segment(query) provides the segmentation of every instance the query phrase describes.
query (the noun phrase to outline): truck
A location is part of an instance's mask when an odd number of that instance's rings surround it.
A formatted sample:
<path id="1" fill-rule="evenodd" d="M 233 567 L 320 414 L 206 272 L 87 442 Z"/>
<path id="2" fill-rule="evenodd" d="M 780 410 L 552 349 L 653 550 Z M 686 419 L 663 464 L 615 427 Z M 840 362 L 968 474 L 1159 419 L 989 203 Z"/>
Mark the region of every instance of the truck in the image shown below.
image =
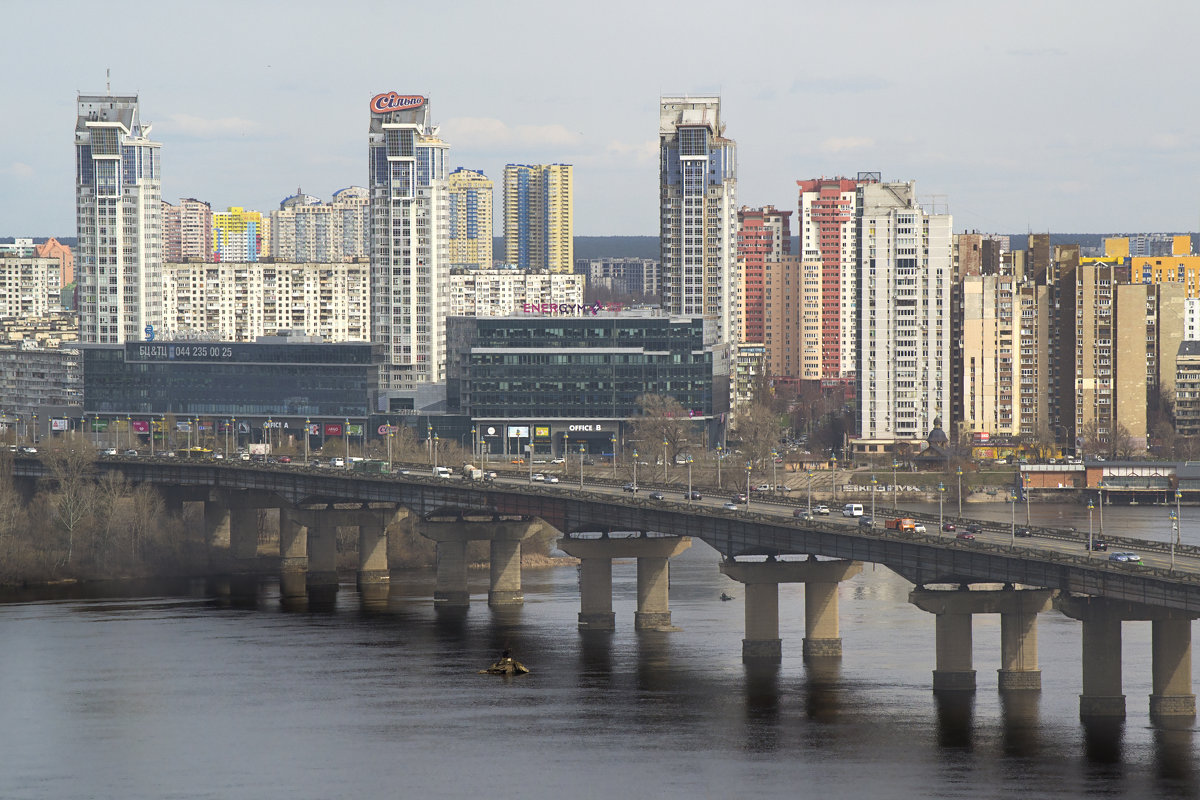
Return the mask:
<path id="1" fill-rule="evenodd" d="M 462 467 L 462 479 L 465 481 L 480 481 L 484 480 L 484 470 L 469 464 Z"/>
<path id="2" fill-rule="evenodd" d="M 387 474 L 389 471 L 387 462 L 382 460 L 366 459 L 360 459 L 352 464 L 353 471 L 357 473 L 374 474 Z"/>
<path id="3" fill-rule="evenodd" d="M 885 528 L 902 532 L 906 531 L 911 532 L 915 532 L 916 522 L 913 518 L 894 518 L 885 521 Z"/>

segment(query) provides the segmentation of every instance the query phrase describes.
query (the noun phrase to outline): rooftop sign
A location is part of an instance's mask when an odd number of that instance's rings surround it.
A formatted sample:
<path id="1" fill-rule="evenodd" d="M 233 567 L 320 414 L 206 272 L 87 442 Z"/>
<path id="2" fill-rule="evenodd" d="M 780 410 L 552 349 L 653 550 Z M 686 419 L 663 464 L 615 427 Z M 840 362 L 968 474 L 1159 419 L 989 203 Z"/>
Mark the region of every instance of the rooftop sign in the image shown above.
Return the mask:
<path id="1" fill-rule="evenodd" d="M 376 95 L 371 99 L 370 108 L 373 113 L 385 113 L 419 108 L 427 102 L 427 98 L 415 95 L 400 95 L 394 91 Z"/>

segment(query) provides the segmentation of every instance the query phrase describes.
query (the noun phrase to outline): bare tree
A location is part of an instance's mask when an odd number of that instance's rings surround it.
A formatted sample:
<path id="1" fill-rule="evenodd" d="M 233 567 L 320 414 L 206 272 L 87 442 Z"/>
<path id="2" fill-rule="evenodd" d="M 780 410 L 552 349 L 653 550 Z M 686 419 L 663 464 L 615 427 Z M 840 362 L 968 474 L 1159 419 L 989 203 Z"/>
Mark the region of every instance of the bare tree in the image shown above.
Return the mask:
<path id="1" fill-rule="evenodd" d="M 76 533 L 88 522 L 94 506 L 95 492 L 93 481 L 95 450 L 88 442 L 72 439 L 66 439 L 46 448 L 44 460 L 50 472 L 51 479 L 55 485 L 50 504 L 55 521 L 66 536 L 65 553 L 62 557 L 62 564 L 69 565 L 73 557 Z"/>
<path id="2" fill-rule="evenodd" d="M 689 445 L 694 445 L 701 440 L 701 434 L 688 412 L 675 398 L 662 395 L 641 395 L 634 402 L 642 412 L 631 420 L 631 438 L 645 455 L 661 453 L 666 441 L 666 458 L 672 460 Z"/>

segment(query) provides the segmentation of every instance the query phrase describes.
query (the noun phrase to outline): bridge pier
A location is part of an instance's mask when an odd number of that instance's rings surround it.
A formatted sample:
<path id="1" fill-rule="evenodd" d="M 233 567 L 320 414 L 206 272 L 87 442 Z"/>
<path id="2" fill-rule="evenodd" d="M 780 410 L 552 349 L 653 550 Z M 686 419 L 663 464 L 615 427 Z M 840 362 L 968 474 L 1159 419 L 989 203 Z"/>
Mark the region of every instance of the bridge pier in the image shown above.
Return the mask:
<path id="1" fill-rule="evenodd" d="M 1183 611 L 1097 597 L 1077 596 L 1061 596 L 1056 605 L 1067 616 L 1083 622 L 1082 669 L 1083 689 L 1080 699 L 1080 718 L 1099 718 L 1120 719 L 1126 716 L 1121 667 L 1122 648 L 1121 625 L 1124 620 L 1150 621 L 1152 626 L 1152 693 L 1149 698 L 1151 719 L 1167 723 L 1194 718 L 1196 714 L 1195 696 L 1192 690 L 1191 639 L 1191 622 L 1196 616 Z"/>
<path id="2" fill-rule="evenodd" d="M 337 559 L 337 526 L 333 520 L 323 519 L 324 515 L 317 512 L 315 523 L 307 527 L 308 545 L 308 569 L 306 579 L 307 588 L 334 587 L 338 586 Z"/>
<path id="3" fill-rule="evenodd" d="M 501 521 L 463 518 L 452 521 L 421 521 L 419 530 L 421 534 L 437 543 L 437 580 L 434 599 L 437 604 L 449 606 L 465 606 L 469 604 L 466 548 L 470 541 L 482 540 L 490 542 L 490 579 L 488 602 L 491 607 L 521 605 L 524 601 L 521 579 L 521 543 L 532 536 L 544 523 L 539 519 Z"/>
<path id="4" fill-rule="evenodd" d="M 367 586 L 389 585 L 390 581 L 390 574 L 388 566 L 387 537 L 387 521 L 381 518 L 377 521 L 362 521 L 359 526 L 359 564 L 356 581 L 360 593 Z M 363 513 L 371 513 L 366 508 Z"/>
<path id="5" fill-rule="evenodd" d="M 637 609 L 635 613 L 635 630 L 672 630 L 669 602 L 669 558 L 686 550 L 691 544 L 690 537 L 640 535 L 635 537 L 582 539 L 566 536 L 558 541 L 559 549 L 581 560 L 582 569 L 580 574 L 581 606 L 578 623 L 581 630 L 611 630 L 616 622 L 611 603 L 611 562 L 613 558 L 637 558 Z"/>
<path id="6" fill-rule="evenodd" d="M 780 583 L 805 583 L 805 637 L 803 641 L 804 659 L 840 657 L 842 653 L 839 617 L 839 583 L 861 573 L 861 562 L 839 560 L 819 561 L 811 558 L 804 561 L 790 561 L 740 562 L 727 559 L 720 564 L 720 572 L 745 585 L 745 637 L 743 641 L 743 661 L 782 661 L 782 651 L 778 619 L 778 587 Z"/>
<path id="7" fill-rule="evenodd" d="M 256 558 L 258 554 L 258 508 L 235 503 L 229 508 L 229 537 L 231 554 L 235 559 L 244 560 L 250 560 Z"/>
<path id="8" fill-rule="evenodd" d="M 453 540 L 449 539 L 441 539 L 436 542 L 436 580 L 434 598 L 436 604 L 448 606 L 469 606 L 469 595 L 467 575 L 466 539 Z"/>
<path id="9" fill-rule="evenodd" d="M 1037 656 L 1037 614 L 1050 608 L 1052 592 L 1044 589 L 1016 590 L 1009 587 L 1002 590 L 934 590 L 918 588 L 911 591 L 909 601 L 921 609 L 935 615 L 935 669 L 933 673 L 934 692 L 968 692 L 976 690 L 976 672 L 973 666 L 973 613 L 999 613 L 1001 617 L 1001 666 L 998 672 L 998 688 L 1002 691 L 1041 690 L 1041 677 Z"/>
<path id="10" fill-rule="evenodd" d="M 209 548 L 219 548 L 228 549 L 230 544 L 230 510 L 229 506 L 223 497 L 216 497 L 215 491 L 212 497 L 204 501 L 204 509 L 205 539 Z"/>
<path id="11" fill-rule="evenodd" d="M 286 601 L 306 597 L 306 578 L 308 566 L 307 543 L 307 532 L 290 509 L 281 509 L 279 522 L 280 532 L 280 559 L 281 563 L 280 582 L 281 597 Z"/>

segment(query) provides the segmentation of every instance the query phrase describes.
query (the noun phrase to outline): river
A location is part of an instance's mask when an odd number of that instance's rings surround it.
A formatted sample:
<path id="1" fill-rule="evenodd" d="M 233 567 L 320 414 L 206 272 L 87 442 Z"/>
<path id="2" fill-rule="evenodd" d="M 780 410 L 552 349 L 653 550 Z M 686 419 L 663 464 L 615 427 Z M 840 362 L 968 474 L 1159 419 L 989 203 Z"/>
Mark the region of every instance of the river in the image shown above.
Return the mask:
<path id="1" fill-rule="evenodd" d="M 367 602 L 346 582 L 331 607 L 292 612 L 281 607 L 276 581 L 265 579 L 234 593 L 221 581 L 76 587 L 4 595 L 0 617 L 0 798 L 267 798 L 512 796 L 524 798 L 895 797 L 1185 797 L 1200 793 L 1194 733 L 1157 730 L 1149 724 L 1150 624 L 1124 625 L 1124 683 L 1129 719 L 1115 729 L 1085 728 L 1078 720 L 1080 632 L 1078 624 L 1052 612 L 1039 618 L 1043 692 L 1005 702 L 997 692 L 999 617 L 976 616 L 974 643 L 979 692 L 961 701 L 938 700 L 932 693 L 934 619 L 906 602 L 909 584 L 885 568 L 869 566 L 841 589 L 844 658 L 833 672 L 813 672 L 802 663 L 803 589 L 781 586 L 780 612 L 784 657 L 778 669 L 748 670 L 739 659 L 744 621 L 740 587 L 717 573 L 717 553 L 698 541 L 672 565 L 671 608 L 678 632 L 634 633 L 636 567 L 632 561 L 614 564 L 615 634 L 579 634 L 577 570 L 564 567 L 525 572 L 525 606 L 499 612 L 486 607 L 486 572 L 472 573 L 472 606 L 463 614 L 434 610 L 431 573 L 398 574 L 386 602 Z M 1165 508 L 1106 509 L 1106 525 L 1157 536 Z M 476 674 L 508 646 L 533 672 L 513 680 Z M 1008 521 L 1009 507 L 971 505 L 970 512 Z M 1078 526 L 1079 508 L 1057 508 L 1058 512 Z"/>

